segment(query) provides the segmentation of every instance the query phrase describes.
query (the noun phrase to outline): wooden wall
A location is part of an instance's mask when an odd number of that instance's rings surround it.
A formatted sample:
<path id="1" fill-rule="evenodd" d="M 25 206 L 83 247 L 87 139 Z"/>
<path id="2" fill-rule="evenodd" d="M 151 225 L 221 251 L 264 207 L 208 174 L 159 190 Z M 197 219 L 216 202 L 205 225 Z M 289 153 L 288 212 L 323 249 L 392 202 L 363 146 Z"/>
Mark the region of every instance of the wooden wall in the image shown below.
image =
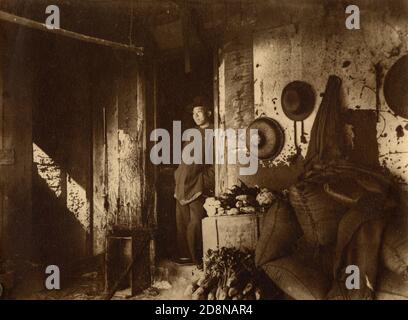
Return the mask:
<path id="1" fill-rule="evenodd" d="M 29 49 L 33 42 L 23 33 L 9 34 L 0 24 L 0 150 L 1 154 L 0 167 L 0 257 L 7 258 L 22 258 L 30 256 L 31 252 L 31 171 L 32 161 L 31 130 L 32 124 L 31 119 L 34 91 L 32 84 L 35 68 L 30 64 L 31 56 Z M 19 54 L 15 54 L 18 49 Z"/>
<path id="2" fill-rule="evenodd" d="M 10 37 L 2 43 L 2 61 L 0 71 L 0 97 L 0 149 L 14 150 L 14 161 L 9 164 L 0 164 L 0 240 L 0 258 L 22 257 L 49 263 L 71 263 L 79 259 L 102 253 L 105 248 L 105 235 L 114 229 L 129 230 L 155 224 L 154 170 L 148 161 L 146 131 L 154 125 L 153 73 L 152 63 L 130 53 L 113 50 L 7 24 L 7 33 Z"/>
<path id="3" fill-rule="evenodd" d="M 152 202 L 153 187 L 152 178 L 154 172 L 147 162 L 148 158 L 146 133 L 148 126 L 146 120 L 148 116 L 151 127 L 154 108 L 151 96 L 152 92 L 151 88 L 147 88 L 147 83 L 151 86 L 151 76 L 146 74 L 149 65 L 135 57 L 124 53 L 116 53 L 113 57 L 109 51 L 104 53 L 99 56 L 97 63 L 103 64 L 105 68 L 97 68 L 99 74 L 95 76 L 95 85 L 93 89 L 94 106 L 94 155 L 93 166 L 94 188 L 94 252 L 102 252 L 104 248 L 104 236 L 106 231 L 121 230 L 130 230 L 140 227 L 146 227 L 149 223 L 154 223 L 153 206 L 147 204 L 147 199 Z M 147 101 L 147 92 L 150 96 Z"/>

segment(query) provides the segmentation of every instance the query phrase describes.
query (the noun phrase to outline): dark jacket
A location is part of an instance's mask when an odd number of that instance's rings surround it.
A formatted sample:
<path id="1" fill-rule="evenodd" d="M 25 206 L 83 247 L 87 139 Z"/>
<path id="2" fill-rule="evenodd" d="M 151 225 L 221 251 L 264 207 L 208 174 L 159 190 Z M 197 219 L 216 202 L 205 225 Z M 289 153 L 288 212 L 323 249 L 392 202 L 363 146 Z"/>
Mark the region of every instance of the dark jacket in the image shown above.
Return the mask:
<path id="1" fill-rule="evenodd" d="M 205 150 L 206 145 L 205 142 L 205 130 L 198 127 L 196 127 L 201 132 L 202 142 L 202 160 L 203 164 L 187 164 L 182 161 L 175 172 L 175 192 L 174 196 L 183 206 L 197 199 L 202 195 L 209 195 L 214 191 L 215 177 L 214 168 L 213 164 L 205 164 L 205 152 L 210 152 Z M 191 142 L 185 142 L 183 145 L 183 150 L 186 145 Z M 206 129 L 213 129 L 212 125 Z"/>

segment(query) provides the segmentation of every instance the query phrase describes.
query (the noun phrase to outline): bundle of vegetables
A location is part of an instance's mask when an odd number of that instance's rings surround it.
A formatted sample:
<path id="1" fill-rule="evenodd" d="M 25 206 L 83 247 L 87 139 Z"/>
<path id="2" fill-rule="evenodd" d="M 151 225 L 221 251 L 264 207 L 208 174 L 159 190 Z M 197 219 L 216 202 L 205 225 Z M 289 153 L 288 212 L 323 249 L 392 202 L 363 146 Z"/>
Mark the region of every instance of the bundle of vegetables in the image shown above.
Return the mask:
<path id="1" fill-rule="evenodd" d="M 252 187 L 248 187 L 245 183 L 240 180 L 240 186 L 235 185 L 225 193 L 222 194 L 218 197 L 211 197 L 207 198 L 204 204 L 204 208 L 206 211 L 208 216 L 223 215 L 227 215 L 250 214 L 263 211 L 269 208 L 273 203 L 276 198 L 276 195 L 266 188 L 259 188 L 258 186 Z"/>
<path id="2" fill-rule="evenodd" d="M 255 265 L 253 252 L 243 251 L 233 248 L 222 247 L 220 250 L 208 250 L 205 262 L 205 272 L 202 277 L 194 281 L 187 288 L 185 294 L 195 300 L 257 300 L 261 299 L 261 291 L 258 285 L 258 273 Z"/>

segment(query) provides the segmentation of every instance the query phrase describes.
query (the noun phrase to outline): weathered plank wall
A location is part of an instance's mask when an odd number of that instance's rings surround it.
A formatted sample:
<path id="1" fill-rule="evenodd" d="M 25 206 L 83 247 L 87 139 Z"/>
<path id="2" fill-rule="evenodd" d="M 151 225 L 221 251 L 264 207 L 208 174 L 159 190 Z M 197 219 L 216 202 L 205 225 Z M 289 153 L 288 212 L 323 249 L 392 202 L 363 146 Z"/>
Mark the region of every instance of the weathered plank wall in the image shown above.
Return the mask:
<path id="1" fill-rule="evenodd" d="M 71 261 L 103 252 L 105 248 L 105 237 L 108 230 L 115 227 L 132 228 L 154 222 L 154 204 L 153 179 L 147 179 L 144 170 L 146 163 L 146 84 L 144 66 L 134 55 L 59 37 L 5 23 L 9 40 L 2 52 L 3 61 L 1 71 L 4 81 L 4 101 L 1 105 L 4 112 L 2 123 L 2 147 L 15 148 L 16 165 L 1 167 L 1 204 L 2 245 L 10 253 L 18 253 L 33 243 L 36 250 L 25 250 L 42 261 L 62 262 Z M 125 8 L 112 10 L 108 16 L 106 6 L 80 6 L 76 3 L 66 2 L 59 4 L 61 11 L 61 27 L 114 41 L 140 43 L 148 36 L 140 27 L 140 21 L 133 21 L 133 30 L 129 29 L 129 13 Z M 16 14 L 39 21 L 44 21 L 46 2 L 30 1 L 3 1 L 0 7 Z M 31 210 L 31 186 L 34 193 L 34 204 Z M 33 122 L 33 139 L 30 131 Z"/>
<path id="2" fill-rule="evenodd" d="M 32 55 L 28 48 L 34 43 L 23 33 L 19 32 L 11 34 L 4 29 L 4 25 L 0 25 L 0 89 L 0 130 L 0 148 L 3 152 L 11 149 L 15 156 L 3 158 L 0 167 L 0 249 L 0 257 L 7 259 L 18 258 L 29 258 L 32 252 L 31 233 L 31 221 L 32 217 L 31 210 L 31 184 L 32 156 L 31 131 L 32 125 L 31 121 L 32 105 L 34 90 L 32 83 L 35 68 L 31 63 Z"/>
<path id="3" fill-rule="evenodd" d="M 153 213 L 153 207 L 145 211 L 146 193 L 152 191 L 146 185 L 145 165 L 146 145 L 146 126 L 145 83 L 142 65 L 135 56 L 114 52 L 109 49 L 94 48 L 77 44 L 73 52 L 71 40 L 59 39 L 56 46 L 47 59 L 54 65 L 52 70 L 44 68 L 44 75 L 54 71 L 53 76 L 41 79 L 41 99 L 34 115 L 35 125 L 34 143 L 44 152 L 46 160 L 37 152 L 34 158 L 40 179 L 35 180 L 40 184 L 46 181 L 47 187 L 53 190 L 57 199 L 52 201 L 43 197 L 49 194 L 44 186 L 34 186 L 36 197 L 36 211 L 41 230 L 46 229 L 48 236 L 42 240 L 43 246 L 41 252 L 47 253 L 47 257 L 79 258 L 101 253 L 105 250 L 105 236 L 114 229 L 129 230 L 146 225 L 149 212 Z M 71 64 L 63 65 L 63 61 L 69 54 L 76 57 Z M 70 249 L 62 250 L 61 246 L 69 244 Z M 70 222 L 70 215 L 76 219 L 77 223 Z M 50 40 L 46 39 L 43 46 Z"/>
<path id="4" fill-rule="evenodd" d="M 151 221 L 154 225 L 154 205 L 147 205 L 147 199 L 154 204 L 153 180 L 147 178 L 147 174 L 153 175 L 153 171 L 147 169 L 146 161 L 148 156 L 146 134 L 146 118 L 153 115 L 153 106 L 147 107 L 145 64 L 134 56 L 118 52 L 114 55 L 108 50 L 97 57 L 95 78 L 96 84 L 93 89 L 94 125 L 94 131 L 93 135 L 94 145 L 93 175 L 94 179 L 94 253 L 101 253 L 104 249 L 104 238 L 108 232 L 115 230 L 132 230 L 138 227 L 146 227 Z"/>
<path id="5" fill-rule="evenodd" d="M 145 198 L 145 160 L 144 155 L 146 151 L 145 114 L 145 93 L 143 69 L 128 57 L 122 69 L 127 71 L 123 75 L 120 81 L 120 86 L 118 124 L 119 164 L 120 170 L 119 174 L 120 178 L 119 185 L 120 209 L 119 210 L 118 225 L 131 229 L 137 226 L 143 226 L 142 212 L 142 208 Z"/>
<path id="6" fill-rule="evenodd" d="M 36 88 L 32 118 L 33 124 L 33 226 L 34 230 L 33 237 L 37 245 L 39 260 L 48 262 L 63 263 L 92 255 L 92 175 L 92 119 L 91 88 L 92 84 L 90 63 L 93 50 L 79 42 L 25 30 L 23 31 L 33 37 L 39 46 L 33 46 L 30 51 L 38 53 L 38 58 L 32 61 L 37 68 L 35 80 L 32 85 Z"/>
<path id="7" fill-rule="evenodd" d="M 15 150 L 15 164 L 1 166 L 2 214 L 2 243 L 4 256 L 21 255 L 23 248 L 32 258 L 47 262 L 62 263 L 104 252 L 106 232 L 112 228 L 130 229 L 154 222 L 154 205 L 153 180 L 146 181 L 146 115 L 145 78 L 143 64 L 134 56 L 117 55 L 111 50 L 92 47 L 76 41 L 25 30 L 21 34 L 24 38 L 15 43 L 8 43 L 3 52 L 4 94 L 1 147 Z M 106 120 L 107 165 L 105 170 L 104 111 Z M 31 191 L 34 203 L 31 209 Z M 105 191 L 108 196 L 105 207 Z M 147 197 L 152 204 L 146 205 Z M 32 249 L 27 248 L 34 244 Z"/>

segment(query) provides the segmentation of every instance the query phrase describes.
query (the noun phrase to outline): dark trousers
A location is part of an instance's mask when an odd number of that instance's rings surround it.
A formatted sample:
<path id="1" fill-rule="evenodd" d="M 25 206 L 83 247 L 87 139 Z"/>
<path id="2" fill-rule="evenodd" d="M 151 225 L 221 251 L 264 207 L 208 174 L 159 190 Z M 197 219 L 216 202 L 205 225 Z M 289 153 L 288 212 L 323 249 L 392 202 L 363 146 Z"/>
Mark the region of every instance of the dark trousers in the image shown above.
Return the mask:
<path id="1" fill-rule="evenodd" d="M 204 200 L 201 197 L 196 200 L 188 204 L 183 206 L 176 199 L 176 216 L 177 232 L 178 250 L 180 257 L 191 258 L 195 263 L 199 263 L 202 258 L 202 226 L 201 222 L 205 215 L 203 207 Z"/>

